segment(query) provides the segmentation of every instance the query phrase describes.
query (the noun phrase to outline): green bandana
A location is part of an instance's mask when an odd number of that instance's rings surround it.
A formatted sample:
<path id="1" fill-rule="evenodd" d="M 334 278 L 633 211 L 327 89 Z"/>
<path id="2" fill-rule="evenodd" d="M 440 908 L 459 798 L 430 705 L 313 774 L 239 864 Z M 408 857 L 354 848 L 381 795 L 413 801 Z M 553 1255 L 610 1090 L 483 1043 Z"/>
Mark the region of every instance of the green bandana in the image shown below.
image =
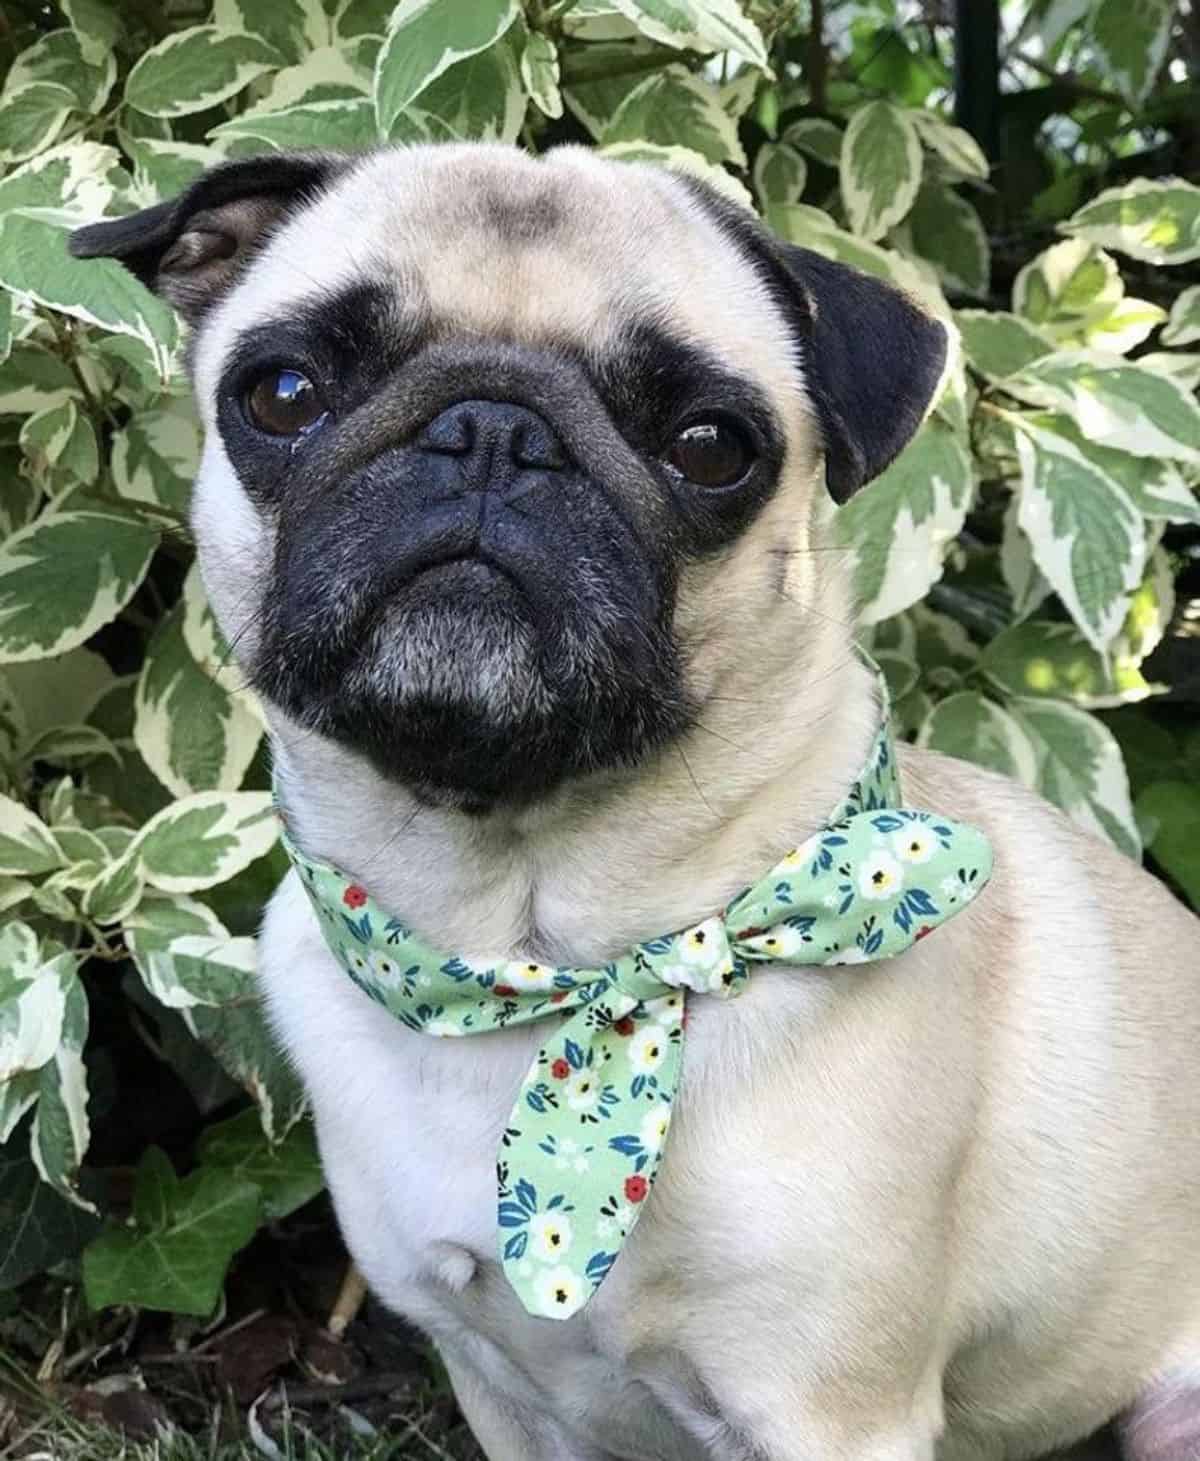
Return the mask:
<path id="1" fill-rule="evenodd" d="M 523 1082 L 497 1154 L 499 1255 L 508 1280 L 529 1313 L 563 1320 L 582 1308 L 603 1281 L 646 1205 L 664 1148 L 683 1057 L 686 991 L 728 999 L 742 993 L 755 963 L 829 966 L 867 963 L 899 955 L 969 903 L 991 876 L 991 848 L 981 831 L 929 812 L 904 809 L 882 682 L 884 718 L 866 766 L 827 824 L 720 912 L 685 930 L 648 940 L 602 968 L 560 968 L 499 958 L 471 962 L 435 951 L 340 870 L 313 860 L 283 837 L 334 957 L 360 989 L 412 1030 L 439 1037 L 479 1034 L 534 1020 L 548 1021 L 545 1041 Z"/>

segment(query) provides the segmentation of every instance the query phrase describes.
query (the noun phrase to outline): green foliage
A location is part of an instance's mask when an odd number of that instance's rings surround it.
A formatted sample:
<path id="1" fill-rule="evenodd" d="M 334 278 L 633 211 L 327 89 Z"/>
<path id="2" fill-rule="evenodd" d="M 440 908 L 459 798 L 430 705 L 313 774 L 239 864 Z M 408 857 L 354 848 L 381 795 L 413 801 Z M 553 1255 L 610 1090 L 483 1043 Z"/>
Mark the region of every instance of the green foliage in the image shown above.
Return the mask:
<path id="1" fill-rule="evenodd" d="M 1200 522 L 1200 188 L 1175 174 L 1196 102 L 1197 15 L 1166 0 L 1006 0 L 1001 167 L 948 112 L 954 36 L 907 0 L 825 0 L 826 34 L 811 36 L 807 7 L 783 0 L 214 0 L 214 4 L 62 0 L 14 6 L 0 109 L 0 612 L 0 1180 L 0 1289 L 79 1256 L 89 1301 L 210 1314 L 231 1258 L 263 1221 L 284 1216 L 318 1191 L 320 1174 L 298 1087 L 270 1041 L 253 984 L 256 917 L 283 868 L 272 821 L 259 708 L 231 668 L 196 572 L 186 513 L 201 435 L 182 370 L 183 332 L 169 311 L 112 262 L 68 262 L 67 230 L 170 197 L 216 160 L 265 150 L 464 138 L 518 141 L 535 152 L 568 140 L 702 174 L 787 239 L 898 283 L 944 320 L 958 340 L 938 403 L 911 446 L 835 519 L 871 640 L 908 737 L 1018 778 L 1134 858 L 1146 843 L 1157 868 L 1200 905 L 1200 742 L 1169 711 L 1172 687 L 1144 666 L 1176 616 L 1176 580 Z M 135 1031 L 195 1104 L 195 1140 L 164 1154 L 133 1124 L 115 1030 Z M 240 1089 L 252 1104 L 206 1131 L 202 1121 Z M 122 1202 L 113 1171 L 137 1166 L 131 1201 Z"/>

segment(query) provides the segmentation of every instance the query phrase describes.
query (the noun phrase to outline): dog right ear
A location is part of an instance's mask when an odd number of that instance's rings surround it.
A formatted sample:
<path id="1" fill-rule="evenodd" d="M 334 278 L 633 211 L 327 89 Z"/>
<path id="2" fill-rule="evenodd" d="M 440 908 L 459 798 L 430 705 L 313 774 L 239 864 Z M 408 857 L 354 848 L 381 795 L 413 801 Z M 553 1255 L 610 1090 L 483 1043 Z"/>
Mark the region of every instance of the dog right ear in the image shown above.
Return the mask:
<path id="1" fill-rule="evenodd" d="M 167 300 L 193 324 L 225 293 L 252 254 L 279 223 L 318 195 L 353 164 L 349 155 L 314 153 L 273 153 L 222 164 L 210 169 L 178 197 L 129 215 L 84 226 L 71 234 L 68 248 L 75 258 L 113 258 L 126 267 L 143 283 Z"/>

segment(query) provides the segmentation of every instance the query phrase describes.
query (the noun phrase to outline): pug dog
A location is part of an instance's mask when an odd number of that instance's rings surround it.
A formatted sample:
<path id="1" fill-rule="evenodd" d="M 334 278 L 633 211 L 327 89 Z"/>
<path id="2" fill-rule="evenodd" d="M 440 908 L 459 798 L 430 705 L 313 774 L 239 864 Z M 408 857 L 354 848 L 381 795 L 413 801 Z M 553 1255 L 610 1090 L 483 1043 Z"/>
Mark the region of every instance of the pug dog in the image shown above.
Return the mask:
<path id="1" fill-rule="evenodd" d="M 74 253 L 118 259 L 192 321 L 191 370 L 206 437 L 192 511 L 204 582 L 225 635 L 267 708 L 280 802 L 297 846 L 338 866 L 440 948 L 560 964 L 599 965 L 647 937 L 702 921 L 822 824 L 861 766 L 881 714 L 873 678 L 856 655 L 849 569 L 830 532 L 835 507 L 878 475 L 922 423 L 946 372 L 947 330 L 893 288 L 770 236 L 742 206 L 681 175 L 564 146 L 536 159 L 496 143 L 241 159 L 215 168 L 174 201 L 78 231 Z M 996 867 L 989 887 L 961 915 L 893 961 L 837 970 L 763 965 L 738 1000 L 692 999 L 682 1089 L 653 1203 L 592 1301 L 561 1324 L 524 1312 L 496 1261 L 495 1156 L 514 1097 L 545 1032 L 540 1021 L 466 1040 L 428 1039 L 368 1000 L 332 959 L 295 872 L 272 898 L 261 936 L 261 977 L 275 1027 L 310 1091 L 326 1173 L 349 1248 L 377 1296 L 433 1336 L 480 1446 L 493 1461 L 994 1461 L 1070 1445 L 1116 1416 L 1132 1461 L 1195 1461 L 1200 1444 L 1200 925 L 1156 880 L 1018 784 L 952 758 L 902 747 L 906 796 L 987 831 Z"/>

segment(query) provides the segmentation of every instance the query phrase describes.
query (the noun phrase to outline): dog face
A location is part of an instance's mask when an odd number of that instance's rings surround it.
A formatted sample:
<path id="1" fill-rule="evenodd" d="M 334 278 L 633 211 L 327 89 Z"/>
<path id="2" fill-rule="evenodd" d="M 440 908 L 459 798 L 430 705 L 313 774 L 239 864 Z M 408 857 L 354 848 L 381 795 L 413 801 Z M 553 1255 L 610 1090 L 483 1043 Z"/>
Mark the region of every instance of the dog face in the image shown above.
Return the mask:
<path id="1" fill-rule="evenodd" d="M 216 168 L 175 202 L 79 231 L 75 253 L 116 257 L 180 308 L 197 327 L 191 364 L 207 439 L 193 510 L 205 581 L 222 627 L 257 690 L 296 724 L 353 750 L 424 798 L 473 810 L 538 800 L 571 777 L 641 761 L 685 731 L 733 656 L 754 653 L 753 635 L 767 634 L 780 557 L 805 540 L 822 502 L 821 462 L 832 496 L 842 500 L 885 466 L 915 430 L 941 376 L 946 333 L 894 290 L 809 252 L 777 245 L 740 207 L 679 176 L 565 147 L 537 161 L 507 147 L 455 145 L 379 151 L 359 157 L 314 154 L 250 159 Z"/>

